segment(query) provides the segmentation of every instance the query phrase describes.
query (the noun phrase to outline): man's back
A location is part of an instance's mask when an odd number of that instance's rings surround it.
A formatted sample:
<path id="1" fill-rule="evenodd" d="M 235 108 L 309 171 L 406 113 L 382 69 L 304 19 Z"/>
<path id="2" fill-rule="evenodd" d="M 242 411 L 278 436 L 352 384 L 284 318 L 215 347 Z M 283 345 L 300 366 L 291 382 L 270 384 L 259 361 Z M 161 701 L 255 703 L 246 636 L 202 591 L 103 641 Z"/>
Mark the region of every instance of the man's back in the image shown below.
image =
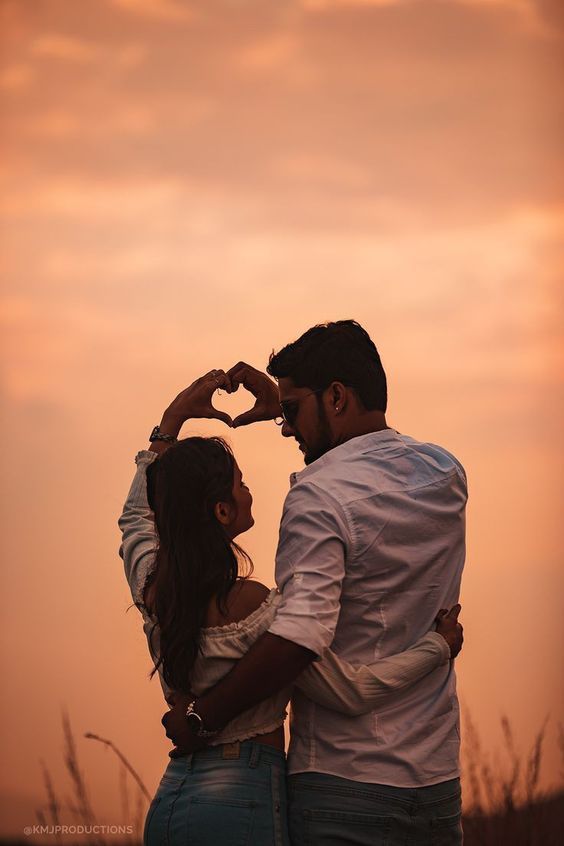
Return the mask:
<path id="1" fill-rule="evenodd" d="M 333 650 L 351 662 L 368 663 L 404 650 L 431 628 L 439 608 L 457 603 L 464 560 L 464 511 L 466 500 L 466 479 L 461 465 L 442 448 L 418 442 L 387 429 L 352 439 L 325 454 L 297 476 L 284 508 L 276 577 L 288 599 L 286 624 L 295 622 L 297 588 L 313 597 L 309 608 L 311 627 L 319 625 L 326 640 L 334 630 Z M 409 691 L 396 698 L 384 711 L 351 718 L 324 709 L 298 694 L 294 697 L 289 772 L 317 771 L 359 781 L 409 787 L 435 784 L 458 776 L 458 712 L 453 668 L 442 667 L 429 675 Z M 316 550 L 323 556 L 323 544 L 315 539 L 328 531 L 342 542 L 344 569 L 329 586 L 330 573 L 315 563 Z M 286 637 L 284 601 L 273 631 Z M 302 548 L 297 552 L 294 538 L 301 534 Z M 335 584 L 340 585 L 340 602 L 335 603 Z"/>

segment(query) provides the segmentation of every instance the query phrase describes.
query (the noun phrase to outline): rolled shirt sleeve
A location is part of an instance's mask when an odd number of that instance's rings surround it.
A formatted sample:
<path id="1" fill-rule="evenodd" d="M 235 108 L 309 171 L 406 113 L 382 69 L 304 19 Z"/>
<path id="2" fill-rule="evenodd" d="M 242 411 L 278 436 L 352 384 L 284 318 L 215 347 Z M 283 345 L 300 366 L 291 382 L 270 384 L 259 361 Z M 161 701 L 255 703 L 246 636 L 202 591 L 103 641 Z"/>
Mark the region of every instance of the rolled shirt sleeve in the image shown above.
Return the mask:
<path id="1" fill-rule="evenodd" d="M 351 547 L 351 537 L 346 517 L 339 503 L 327 492 L 312 482 L 304 480 L 295 484 L 288 494 L 284 505 L 276 561 L 276 580 L 282 599 L 269 632 L 301 645 L 320 655 L 333 641 L 340 609 L 341 588 L 345 572 L 345 559 Z"/>
<path id="2" fill-rule="evenodd" d="M 395 696 L 410 688 L 429 673 L 450 660 L 450 650 L 446 640 L 437 632 L 431 631 L 416 642 L 411 648 L 399 654 L 379 659 L 368 665 L 353 665 L 330 650 L 325 650 L 321 660 L 312 662 L 296 680 L 295 684 L 308 698 L 325 707 L 352 716 L 357 716 L 382 707 L 388 707 Z"/>
<path id="3" fill-rule="evenodd" d="M 122 542 L 118 553 L 124 562 L 125 574 L 131 590 L 133 600 L 137 606 L 143 605 L 143 592 L 147 578 L 155 566 L 158 539 L 152 512 L 148 504 L 146 472 L 147 468 L 158 456 L 154 452 L 143 450 L 138 453 L 135 459 L 137 467 L 123 510 L 118 522 L 122 535 Z"/>

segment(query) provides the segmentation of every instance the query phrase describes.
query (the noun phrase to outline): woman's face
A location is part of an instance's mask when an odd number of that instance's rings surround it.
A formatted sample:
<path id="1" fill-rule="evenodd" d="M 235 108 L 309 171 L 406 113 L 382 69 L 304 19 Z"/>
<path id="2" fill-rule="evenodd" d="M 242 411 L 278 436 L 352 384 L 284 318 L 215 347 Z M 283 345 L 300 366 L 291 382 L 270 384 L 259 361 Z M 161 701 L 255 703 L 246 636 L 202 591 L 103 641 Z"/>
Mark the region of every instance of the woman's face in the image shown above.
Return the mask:
<path id="1" fill-rule="evenodd" d="M 251 528 L 254 524 L 254 519 L 252 515 L 252 507 L 253 499 L 249 489 L 243 480 L 241 471 L 236 461 L 234 463 L 234 482 L 232 491 L 233 499 L 233 516 L 229 524 L 226 525 L 226 531 L 231 539 Z"/>

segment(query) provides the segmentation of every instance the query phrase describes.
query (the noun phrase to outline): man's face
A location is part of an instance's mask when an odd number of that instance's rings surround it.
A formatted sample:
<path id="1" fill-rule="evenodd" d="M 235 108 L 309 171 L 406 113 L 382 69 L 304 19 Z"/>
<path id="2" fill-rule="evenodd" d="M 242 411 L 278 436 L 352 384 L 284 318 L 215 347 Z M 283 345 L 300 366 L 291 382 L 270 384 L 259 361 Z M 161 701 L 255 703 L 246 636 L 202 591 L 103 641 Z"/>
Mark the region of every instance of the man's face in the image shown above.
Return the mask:
<path id="1" fill-rule="evenodd" d="M 297 388 L 289 377 L 279 378 L 278 386 L 280 402 L 284 411 L 285 418 L 282 428 L 282 436 L 287 437 L 295 437 L 304 456 L 304 461 L 307 466 L 324 454 L 333 447 L 333 438 L 325 411 L 322 403 L 323 391 L 315 391 L 308 387 Z"/>

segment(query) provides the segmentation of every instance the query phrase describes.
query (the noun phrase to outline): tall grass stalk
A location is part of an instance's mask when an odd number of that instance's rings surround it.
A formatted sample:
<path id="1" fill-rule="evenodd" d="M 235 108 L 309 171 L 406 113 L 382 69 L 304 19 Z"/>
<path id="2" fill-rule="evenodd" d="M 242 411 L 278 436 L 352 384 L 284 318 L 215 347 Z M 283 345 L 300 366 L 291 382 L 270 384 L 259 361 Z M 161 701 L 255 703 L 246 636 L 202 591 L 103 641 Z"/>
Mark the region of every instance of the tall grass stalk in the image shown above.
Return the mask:
<path id="1" fill-rule="evenodd" d="M 42 825 L 53 825 L 56 842 L 61 843 L 61 833 L 57 831 L 57 827 L 69 823 L 64 814 L 70 814 L 73 822 L 89 827 L 97 824 L 97 818 L 90 800 L 86 780 L 81 770 L 76 744 L 68 714 L 63 710 L 62 717 L 62 726 L 64 742 L 63 756 L 65 765 L 72 787 L 72 796 L 65 796 L 64 802 L 59 799 L 49 770 L 44 762 L 40 761 L 47 800 L 45 806 L 36 811 L 37 820 Z M 87 739 L 95 740 L 113 751 L 119 762 L 119 788 L 121 809 L 124 823 L 133 824 L 133 834 L 126 836 L 129 843 L 136 843 L 142 828 L 147 805 L 152 798 L 138 773 L 127 758 L 113 742 L 94 733 L 89 732 L 84 735 Z M 81 843 L 91 846 L 107 846 L 107 842 L 101 835 L 90 833 L 81 838 Z M 131 779 L 135 786 L 135 799 L 134 820 L 131 816 L 133 810 L 130 789 Z"/>
<path id="2" fill-rule="evenodd" d="M 561 846 L 564 823 L 564 791 L 547 795 L 540 794 L 539 783 L 544 745 L 548 723 L 547 717 L 535 737 L 530 751 L 522 759 L 516 751 L 513 730 L 507 716 L 501 716 L 501 727 L 504 744 L 504 757 L 495 756 L 493 763 L 490 756 L 482 747 L 478 732 L 469 713 L 464 711 L 463 786 L 468 810 L 464 818 L 465 846 Z M 564 759 L 564 735 L 559 745 Z M 560 726 L 560 737 L 564 734 Z"/>
<path id="3" fill-rule="evenodd" d="M 131 775 L 137 784 L 139 788 L 149 802 L 151 801 L 151 796 L 139 775 L 122 752 L 121 752 L 111 740 L 103 738 L 93 733 L 89 732 L 84 735 L 85 738 L 94 740 L 106 745 L 108 747 L 116 754 L 123 766 Z"/>

